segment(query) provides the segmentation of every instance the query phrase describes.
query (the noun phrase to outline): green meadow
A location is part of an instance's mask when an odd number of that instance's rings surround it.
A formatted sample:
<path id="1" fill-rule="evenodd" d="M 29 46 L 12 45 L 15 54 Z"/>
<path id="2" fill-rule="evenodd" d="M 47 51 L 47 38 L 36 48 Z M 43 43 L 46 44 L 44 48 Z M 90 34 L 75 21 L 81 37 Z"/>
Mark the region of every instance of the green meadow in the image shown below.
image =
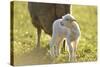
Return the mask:
<path id="1" fill-rule="evenodd" d="M 60 63 L 69 63 L 68 60 L 68 56 L 67 58 L 68 52 L 66 51 L 64 52 L 59 55 L 59 57 L 52 59 L 49 55 L 47 51 L 48 51 L 48 50 L 47 46 L 49 42 L 51 39 L 51 37 L 42 31 L 41 40 L 41 47 L 39 48 L 35 48 L 37 36 L 36 28 L 32 25 L 31 20 L 31 18 L 28 11 L 27 3 L 25 2 L 14 2 L 14 7 L 13 5 L 14 10 L 12 11 L 14 11 L 14 15 L 13 19 L 14 19 L 12 23 L 13 23 L 12 28 L 13 26 L 13 32 L 11 29 L 11 31 L 13 34 L 13 40 L 11 45 L 13 45 L 13 50 L 12 50 L 14 53 L 14 64 L 17 65 L 35 64 L 43 64 Z M 81 35 L 80 40 L 78 45 L 77 54 L 77 62 L 83 62 L 92 61 L 96 61 L 97 59 L 97 7 L 95 6 L 90 6 L 76 5 L 72 5 L 72 13 L 75 17 L 77 19 L 77 23 L 79 24 L 81 32 Z"/>

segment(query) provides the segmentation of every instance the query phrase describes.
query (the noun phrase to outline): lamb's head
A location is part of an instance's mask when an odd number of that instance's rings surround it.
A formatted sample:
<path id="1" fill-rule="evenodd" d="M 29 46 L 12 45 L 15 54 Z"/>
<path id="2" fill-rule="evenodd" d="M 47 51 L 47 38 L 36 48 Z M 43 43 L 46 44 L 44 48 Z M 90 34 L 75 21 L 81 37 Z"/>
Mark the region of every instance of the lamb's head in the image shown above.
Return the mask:
<path id="1" fill-rule="evenodd" d="M 62 16 L 62 21 L 65 23 L 73 23 L 71 22 L 76 21 L 75 17 L 70 14 L 65 14 L 67 15 Z"/>

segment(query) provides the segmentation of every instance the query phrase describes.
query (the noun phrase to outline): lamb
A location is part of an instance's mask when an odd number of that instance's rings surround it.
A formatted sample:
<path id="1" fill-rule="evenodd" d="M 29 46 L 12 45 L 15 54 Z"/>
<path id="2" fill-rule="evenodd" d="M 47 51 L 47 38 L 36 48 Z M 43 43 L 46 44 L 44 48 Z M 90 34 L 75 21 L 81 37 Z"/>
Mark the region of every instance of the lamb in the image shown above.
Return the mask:
<path id="1" fill-rule="evenodd" d="M 64 37 L 67 41 L 67 43 L 69 54 L 69 61 L 75 61 L 76 57 L 76 53 L 77 47 L 79 41 L 80 35 L 80 29 L 78 24 L 77 23 L 75 18 L 70 14 L 67 14 L 63 16 L 61 17 L 63 18 L 55 20 L 53 24 L 53 29 L 52 38 L 50 44 L 50 55 L 56 57 L 54 56 L 58 56 L 60 52 L 59 47 L 60 43 L 64 40 Z"/>

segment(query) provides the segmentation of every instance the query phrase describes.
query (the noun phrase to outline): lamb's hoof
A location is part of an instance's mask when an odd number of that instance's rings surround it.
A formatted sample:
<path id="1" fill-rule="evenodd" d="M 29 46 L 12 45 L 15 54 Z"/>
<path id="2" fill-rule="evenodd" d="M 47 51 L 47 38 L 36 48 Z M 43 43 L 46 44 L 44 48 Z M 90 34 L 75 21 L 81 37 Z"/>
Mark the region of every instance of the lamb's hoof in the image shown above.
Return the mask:
<path id="1" fill-rule="evenodd" d="M 68 61 L 71 63 L 74 63 L 78 61 L 75 59 L 73 59 Z"/>
<path id="2" fill-rule="evenodd" d="M 49 51 L 51 50 L 48 50 L 48 55 L 52 57 L 53 58 L 56 56 L 54 54 Z"/>

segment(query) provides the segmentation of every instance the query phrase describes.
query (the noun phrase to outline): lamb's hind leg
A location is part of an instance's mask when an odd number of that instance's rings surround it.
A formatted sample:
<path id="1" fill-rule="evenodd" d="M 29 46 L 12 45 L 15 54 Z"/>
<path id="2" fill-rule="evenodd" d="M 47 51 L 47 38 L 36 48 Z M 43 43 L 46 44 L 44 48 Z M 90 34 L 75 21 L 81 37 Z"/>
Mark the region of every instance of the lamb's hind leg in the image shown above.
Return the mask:
<path id="1" fill-rule="evenodd" d="M 52 38 L 50 42 L 50 55 L 54 57 L 55 55 L 55 50 L 56 40 L 56 36 L 52 36 Z"/>
<path id="2" fill-rule="evenodd" d="M 60 44 L 62 40 L 63 39 L 59 37 L 59 39 L 58 37 L 56 42 L 55 49 L 55 54 L 57 57 L 60 53 Z"/>

